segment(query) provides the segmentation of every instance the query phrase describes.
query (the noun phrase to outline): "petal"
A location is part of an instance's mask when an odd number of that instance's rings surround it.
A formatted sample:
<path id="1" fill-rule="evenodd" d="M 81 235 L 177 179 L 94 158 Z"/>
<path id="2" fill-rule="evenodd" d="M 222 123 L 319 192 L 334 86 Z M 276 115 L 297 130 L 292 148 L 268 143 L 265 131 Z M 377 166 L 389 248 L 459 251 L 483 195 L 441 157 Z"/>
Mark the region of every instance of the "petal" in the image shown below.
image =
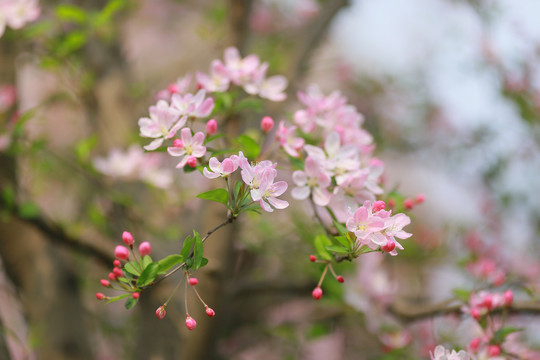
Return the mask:
<path id="1" fill-rule="evenodd" d="M 168 146 L 167 151 L 171 156 L 175 156 L 175 157 L 184 155 L 186 152 L 184 148 L 169 147 Z"/>
<path id="2" fill-rule="evenodd" d="M 186 146 L 192 143 L 192 138 L 191 129 L 187 128 L 185 128 L 181 130 L 181 138 L 184 145 L 185 146 Z"/>
<path id="3" fill-rule="evenodd" d="M 149 151 L 154 150 L 161 146 L 164 140 L 163 138 L 159 138 L 154 140 L 149 144 L 145 146 L 144 145 L 144 149 Z"/>
<path id="4" fill-rule="evenodd" d="M 294 188 L 291 192 L 291 194 L 294 199 L 301 200 L 305 199 L 309 196 L 310 192 L 310 188 L 306 186 L 301 186 L 303 187 L 298 187 Z"/>
<path id="5" fill-rule="evenodd" d="M 277 209 L 284 209 L 288 207 L 289 205 L 289 203 L 287 201 L 275 198 L 276 197 L 271 197 L 267 199 L 268 202 Z"/>
<path id="6" fill-rule="evenodd" d="M 313 191 L 313 199 L 315 203 L 316 204 L 320 206 L 327 206 L 330 201 L 330 197 L 331 197 L 328 191 L 324 189 L 318 188 L 314 188 Z"/>
<path id="7" fill-rule="evenodd" d="M 287 182 L 283 181 L 278 181 L 272 185 L 272 188 L 274 197 L 280 196 L 281 195 L 287 190 L 288 186 Z"/>
<path id="8" fill-rule="evenodd" d="M 261 208 L 266 211 L 268 212 L 272 212 L 274 211 L 269 204 L 265 202 L 265 201 L 261 199 L 260 202 Z"/>
<path id="9" fill-rule="evenodd" d="M 221 165 L 219 161 L 216 157 L 213 157 L 209 159 L 209 167 L 213 172 L 217 172 L 217 173 L 221 172 Z"/>
<path id="10" fill-rule="evenodd" d="M 324 147 L 329 157 L 331 157 L 336 156 L 339 151 L 340 145 L 340 141 L 339 134 L 336 132 L 331 132 L 327 137 L 325 141 Z"/>
<path id="11" fill-rule="evenodd" d="M 297 186 L 304 186 L 307 182 L 307 176 L 304 171 L 298 170 L 294 172 L 293 173 L 292 177 L 294 182 Z"/>
<path id="12" fill-rule="evenodd" d="M 204 168 L 203 171 L 203 175 L 208 178 L 210 179 L 214 179 L 221 176 L 220 175 L 220 174 L 215 172 L 211 172 L 206 168 Z"/>

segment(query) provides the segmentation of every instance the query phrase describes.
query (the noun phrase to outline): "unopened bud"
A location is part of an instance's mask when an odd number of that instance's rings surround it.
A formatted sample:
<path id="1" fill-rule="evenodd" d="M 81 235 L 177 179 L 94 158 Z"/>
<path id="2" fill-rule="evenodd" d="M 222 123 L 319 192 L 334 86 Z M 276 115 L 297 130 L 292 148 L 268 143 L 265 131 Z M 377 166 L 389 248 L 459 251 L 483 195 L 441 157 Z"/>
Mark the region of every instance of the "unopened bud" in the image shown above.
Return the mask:
<path id="1" fill-rule="evenodd" d="M 117 259 L 116 258 L 113 262 L 113 266 L 115 267 L 119 267 L 121 266 L 121 262 Z"/>
<path id="2" fill-rule="evenodd" d="M 214 317 L 215 316 L 215 312 L 211 307 L 210 309 L 207 305 L 205 308 L 205 310 L 206 314 L 210 317 Z"/>
<path id="3" fill-rule="evenodd" d="M 425 202 L 425 198 L 426 198 L 425 194 L 421 193 L 415 196 L 415 200 L 416 204 L 421 204 Z"/>
<path id="4" fill-rule="evenodd" d="M 188 281 L 191 286 L 194 286 L 198 284 L 199 283 L 197 278 L 191 277 Z"/>
<path id="5" fill-rule="evenodd" d="M 116 276 L 113 272 L 111 272 L 108 274 L 108 278 L 111 280 L 109 281 L 116 281 L 117 277 Z"/>
<path id="6" fill-rule="evenodd" d="M 387 243 L 385 245 L 381 246 L 381 250 L 385 252 L 390 252 L 394 250 L 396 245 L 395 246 L 395 242 L 392 240 L 387 240 Z"/>
<path id="7" fill-rule="evenodd" d="M 187 316 L 185 322 L 185 324 L 189 331 L 190 330 L 194 330 L 196 328 L 197 324 L 195 320 L 193 318 L 188 315 Z"/>
<path id="8" fill-rule="evenodd" d="M 261 121 L 261 128 L 264 133 L 269 132 L 274 126 L 274 122 L 272 118 L 268 116 L 265 116 Z"/>
<path id="9" fill-rule="evenodd" d="M 139 299 L 140 297 L 140 293 L 138 292 L 133 292 L 131 296 L 132 296 L 133 299 Z"/>
<path id="10" fill-rule="evenodd" d="M 122 238 L 125 244 L 129 246 L 132 246 L 134 241 L 133 237 L 131 233 L 127 231 L 124 231 L 122 235 Z"/>
<path id="11" fill-rule="evenodd" d="M 315 262 L 316 261 L 316 257 L 313 255 L 311 255 L 310 254 L 309 259 L 311 262 Z"/>
<path id="12" fill-rule="evenodd" d="M 318 286 L 312 291 L 312 295 L 314 299 L 318 300 L 322 297 L 323 293 L 322 289 Z"/>
<path id="13" fill-rule="evenodd" d="M 106 287 L 110 287 L 111 285 L 109 281 L 105 279 L 101 279 L 100 282 L 102 286 Z"/>
<path id="14" fill-rule="evenodd" d="M 344 283 L 345 281 L 344 277 L 340 275 L 336 277 L 336 280 L 340 283 Z"/>
<path id="15" fill-rule="evenodd" d="M 102 293 L 98 292 L 97 294 L 96 292 L 96 297 L 98 300 L 102 300 L 106 298 L 106 296 Z"/>
<path id="16" fill-rule="evenodd" d="M 195 156 L 189 156 L 188 160 L 187 161 L 187 165 L 191 167 L 191 168 L 195 168 L 197 164 L 197 160 Z"/>
<path id="17" fill-rule="evenodd" d="M 177 84 L 175 83 L 173 83 L 169 85 L 167 89 L 168 91 L 171 95 L 177 93 L 179 93 L 179 89 Z"/>
<path id="18" fill-rule="evenodd" d="M 472 352 L 476 352 L 479 348 L 481 342 L 480 338 L 475 338 L 470 342 L 469 347 Z"/>
<path id="19" fill-rule="evenodd" d="M 212 135 L 216 133 L 217 131 L 218 125 L 216 120 L 214 119 L 210 119 L 206 124 L 206 132 L 208 135 Z"/>
<path id="20" fill-rule="evenodd" d="M 124 275 L 123 271 L 120 268 L 116 267 L 114 268 L 113 269 L 113 274 L 114 274 L 116 278 L 123 277 Z"/>
<path id="21" fill-rule="evenodd" d="M 489 310 L 491 310 L 493 305 L 493 298 L 491 294 L 486 294 L 483 300 L 483 305 Z"/>
<path id="22" fill-rule="evenodd" d="M 511 305 L 513 302 L 514 296 L 512 290 L 509 289 L 504 292 L 504 300 L 505 306 L 511 306 Z"/>
<path id="23" fill-rule="evenodd" d="M 159 307 L 158 308 L 156 311 L 156 316 L 158 319 L 162 319 L 164 318 L 166 314 L 165 305 L 163 305 Z"/>
<path id="24" fill-rule="evenodd" d="M 471 313 L 471 315 L 474 319 L 479 320 L 480 318 L 480 313 L 478 309 L 477 308 L 473 308 L 470 313 Z"/>
<path id="25" fill-rule="evenodd" d="M 122 260 L 128 260 L 129 256 L 129 251 L 126 247 L 119 245 L 117 246 L 116 247 L 114 253 L 116 258 Z"/>
<path id="26" fill-rule="evenodd" d="M 174 139 L 173 143 L 173 147 L 178 148 L 183 148 L 184 146 L 183 142 L 181 141 L 183 140 L 176 138 L 178 139 Z"/>
<path id="27" fill-rule="evenodd" d="M 139 246 L 139 252 L 142 258 L 143 257 L 147 255 L 150 255 L 151 251 L 151 246 L 149 242 L 145 241 L 146 242 L 142 242 Z"/>
<path id="28" fill-rule="evenodd" d="M 372 212 L 375 213 L 379 211 L 384 210 L 386 205 L 384 201 L 380 200 L 379 200 L 375 202 L 374 203 L 372 208 Z"/>
<path id="29" fill-rule="evenodd" d="M 496 345 L 489 345 L 488 348 L 488 354 L 490 357 L 494 357 L 500 355 L 501 351 L 501 350 L 500 346 Z"/>
<path id="30" fill-rule="evenodd" d="M 409 210 L 412 209 L 413 209 L 414 205 L 413 201 L 411 199 L 407 198 L 403 201 L 403 203 L 404 207 Z"/>

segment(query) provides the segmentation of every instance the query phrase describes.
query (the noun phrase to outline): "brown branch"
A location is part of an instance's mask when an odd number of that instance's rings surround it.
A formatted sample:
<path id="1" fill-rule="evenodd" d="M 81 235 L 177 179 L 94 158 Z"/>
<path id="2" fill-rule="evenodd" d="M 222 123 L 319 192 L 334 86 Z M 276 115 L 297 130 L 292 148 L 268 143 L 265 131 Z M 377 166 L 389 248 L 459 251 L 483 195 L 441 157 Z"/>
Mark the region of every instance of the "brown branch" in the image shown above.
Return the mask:
<path id="1" fill-rule="evenodd" d="M 230 0 L 230 17 L 229 15 L 232 35 L 232 42 L 241 52 L 244 51 L 247 43 L 247 38 L 249 34 L 249 25 L 249 16 L 252 8 L 253 0 Z"/>
<path id="2" fill-rule="evenodd" d="M 391 304 L 388 308 L 389 312 L 404 322 L 413 322 L 427 318 L 448 315 L 452 314 L 457 315 L 461 314 L 461 306 L 456 300 L 452 299 L 439 303 L 422 305 L 414 304 L 409 302 L 401 301 Z M 493 309 L 492 313 L 501 313 L 506 310 L 511 314 L 517 314 L 540 315 L 540 301 L 522 301 L 520 302 L 514 302 L 510 307 Z"/>

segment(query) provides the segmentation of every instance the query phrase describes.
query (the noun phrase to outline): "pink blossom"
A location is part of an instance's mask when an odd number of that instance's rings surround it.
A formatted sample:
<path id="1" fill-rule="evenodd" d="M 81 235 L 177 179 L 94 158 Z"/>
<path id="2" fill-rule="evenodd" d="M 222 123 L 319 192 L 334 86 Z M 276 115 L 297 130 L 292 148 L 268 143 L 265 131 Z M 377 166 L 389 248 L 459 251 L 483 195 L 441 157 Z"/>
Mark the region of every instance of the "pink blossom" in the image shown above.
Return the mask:
<path id="1" fill-rule="evenodd" d="M 185 166 L 189 160 L 190 156 L 197 158 L 204 156 L 206 152 L 206 148 L 203 144 L 205 136 L 202 132 L 198 132 L 192 136 L 191 129 L 185 128 L 181 130 L 181 137 L 183 146 L 182 148 L 174 147 L 168 147 L 167 149 L 168 153 L 172 156 L 178 157 L 182 157 L 180 161 L 176 167 L 181 168 Z"/>
<path id="2" fill-rule="evenodd" d="M 272 181 L 264 181 L 259 189 L 260 195 L 259 201 L 261 206 L 265 211 L 269 212 L 273 212 L 273 208 L 280 209 L 284 209 L 290 205 L 287 201 L 276 198 L 281 195 L 285 192 L 289 185 L 284 181 L 279 181 L 273 184 L 273 178 Z M 252 197 L 255 202 L 259 196 L 254 199 L 252 191 Z"/>
<path id="3" fill-rule="evenodd" d="M 299 151 L 305 143 L 305 140 L 301 138 L 295 136 L 296 126 L 286 127 L 284 121 L 281 121 L 279 125 L 278 129 L 276 133 L 276 137 L 280 144 L 286 152 L 290 155 L 294 157 L 299 157 Z"/>
<path id="4" fill-rule="evenodd" d="M 452 351 L 445 349 L 443 346 L 439 345 L 434 349 L 433 353 L 430 352 L 430 359 L 433 360 L 468 360 L 471 358 L 469 353 L 463 350 L 457 352 L 454 350 L 450 350 Z"/>
<path id="5" fill-rule="evenodd" d="M 143 147 L 147 150 L 154 150 L 161 146 L 164 140 L 172 138 L 176 133 L 180 129 L 184 126 L 187 118 L 185 117 L 180 118 L 180 112 L 172 108 L 163 100 L 159 100 L 157 104 L 149 108 L 150 118 L 140 118 L 138 122 L 140 129 L 140 136 L 150 138 L 156 138 L 150 144 Z"/>
<path id="6" fill-rule="evenodd" d="M 126 247 L 119 245 L 117 246 L 116 247 L 114 253 L 116 258 L 122 260 L 127 260 L 129 257 L 129 251 Z"/>
<path id="7" fill-rule="evenodd" d="M 272 101 L 282 101 L 286 98 L 286 94 L 284 92 L 288 84 L 287 79 L 283 76 L 279 75 L 266 78 L 266 72 L 269 64 L 265 62 L 257 69 L 252 74 L 251 78 L 243 86 L 246 92 L 253 95 L 259 95 L 260 97 L 268 99 Z"/>
<path id="8" fill-rule="evenodd" d="M 134 241 L 134 239 L 131 233 L 127 231 L 124 231 L 122 234 L 122 238 L 125 244 L 129 246 L 133 245 Z"/>
<path id="9" fill-rule="evenodd" d="M 143 257 L 147 255 L 150 255 L 151 251 L 151 246 L 149 242 L 147 241 L 143 241 L 139 246 L 139 252 L 142 258 Z"/>
<path id="10" fill-rule="evenodd" d="M 354 232 L 357 238 L 362 244 L 367 244 L 371 249 L 386 245 L 387 241 L 386 237 L 379 232 L 384 229 L 384 221 L 381 217 L 373 215 L 371 211 L 371 205 L 369 201 L 366 201 L 362 207 L 358 208 L 350 218 L 346 222 L 346 226 L 349 231 Z"/>
<path id="11" fill-rule="evenodd" d="M 15 86 L 11 85 L 1 85 L 0 88 L 0 113 L 1 113 L 6 111 L 15 104 L 16 98 L 17 97 L 16 90 Z"/>
<path id="12" fill-rule="evenodd" d="M 159 91 L 156 95 L 156 99 L 161 100 L 165 100 L 170 101 L 172 94 L 186 94 L 191 82 L 192 77 L 191 73 L 184 76 L 185 77 L 178 78 L 176 82 L 170 84 L 166 89 Z"/>
<path id="13" fill-rule="evenodd" d="M 210 71 L 210 75 L 201 72 L 197 72 L 196 76 L 199 85 L 204 89 L 209 92 L 222 92 L 226 91 L 229 87 L 230 83 L 229 72 L 226 66 L 219 60 L 215 60 L 211 62 Z"/>
<path id="14" fill-rule="evenodd" d="M 249 81 L 259 66 L 260 62 L 258 56 L 254 55 L 250 55 L 242 59 L 238 50 L 234 47 L 230 47 L 225 50 L 224 59 L 226 68 L 230 79 L 234 84 L 242 86 Z"/>
<path id="15" fill-rule="evenodd" d="M 209 179 L 213 179 L 219 177 L 225 177 L 236 171 L 239 165 L 238 158 L 235 154 L 229 158 L 224 159 L 221 163 L 214 157 L 210 158 L 209 163 L 210 172 L 207 168 L 203 168 L 203 175 Z"/>
<path id="16" fill-rule="evenodd" d="M 265 116 L 261 121 L 261 130 L 266 133 L 270 131 L 274 126 L 274 122 L 272 118 L 268 116 Z"/>
<path id="17" fill-rule="evenodd" d="M 297 186 L 291 192 L 293 198 L 300 200 L 305 199 L 312 193 L 314 203 L 320 206 L 326 206 L 330 201 L 330 194 L 327 189 L 331 182 L 330 178 L 321 168 L 318 162 L 313 157 L 309 156 L 306 159 L 304 171 L 298 170 L 293 173 L 293 180 Z"/>
<path id="18" fill-rule="evenodd" d="M 27 23 L 36 20 L 39 16 L 41 11 L 37 0 L 13 0 L 9 1 L 4 1 L 0 2 L 0 37 L 3 35 L 6 25 L 11 27 L 13 29 L 20 29 Z"/>
<path id="19" fill-rule="evenodd" d="M 208 121 L 206 125 L 206 132 L 208 135 L 212 135 L 216 133 L 217 131 L 218 125 L 215 119 L 212 119 Z"/>
<path id="20" fill-rule="evenodd" d="M 175 109 L 182 115 L 190 117 L 202 118 L 206 117 L 210 115 L 214 107 L 214 99 L 209 97 L 205 99 L 206 93 L 204 89 L 200 89 L 195 96 L 194 94 L 188 93 L 183 96 L 177 94 L 173 94 L 171 100 L 171 106 Z"/>

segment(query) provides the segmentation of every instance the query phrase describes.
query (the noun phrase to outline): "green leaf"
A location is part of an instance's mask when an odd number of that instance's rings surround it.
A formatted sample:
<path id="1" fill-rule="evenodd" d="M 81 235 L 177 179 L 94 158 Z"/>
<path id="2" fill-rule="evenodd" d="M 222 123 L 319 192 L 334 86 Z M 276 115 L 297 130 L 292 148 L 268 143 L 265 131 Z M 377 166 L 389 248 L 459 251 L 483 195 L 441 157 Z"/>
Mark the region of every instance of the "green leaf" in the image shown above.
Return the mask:
<path id="1" fill-rule="evenodd" d="M 87 35 L 80 31 L 73 31 L 68 34 L 60 43 L 56 50 L 58 56 L 62 57 L 70 54 L 82 48 L 86 44 L 87 40 Z"/>
<path id="2" fill-rule="evenodd" d="M 137 286 L 142 287 L 146 286 L 150 284 L 154 281 L 158 274 L 159 264 L 155 262 L 153 262 L 147 266 L 141 274 L 137 281 Z"/>
<path id="3" fill-rule="evenodd" d="M 32 219 L 38 217 L 40 213 L 40 209 L 39 208 L 36 204 L 28 202 L 29 203 L 25 203 L 21 204 L 18 210 L 19 216 L 24 219 Z"/>
<path id="4" fill-rule="evenodd" d="M 132 297 L 130 297 L 125 303 L 125 308 L 128 310 L 132 308 L 138 301 L 139 300 Z"/>
<path id="5" fill-rule="evenodd" d="M 183 262 L 183 256 L 178 254 L 172 254 L 174 255 L 170 255 L 163 259 L 158 262 L 159 266 L 158 272 L 160 273 L 164 273 L 174 266 Z"/>
<path id="6" fill-rule="evenodd" d="M 140 267 L 138 263 L 134 261 L 130 261 L 124 265 L 124 269 L 129 273 L 134 275 L 139 276 L 141 275 L 141 271 Z"/>
<path id="7" fill-rule="evenodd" d="M 225 137 L 225 134 L 217 134 L 212 136 L 211 136 L 205 139 L 204 144 L 206 144 L 212 141 L 220 138 Z"/>
<path id="8" fill-rule="evenodd" d="M 338 222 L 335 220 L 333 220 L 334 225 L 336 228 L 336 229 L 340 235 L 346 235 L 348 232 L 347 228 L 342 224 Z"/>
<path id="9" fill-rule="evenodd" d="M 202 261 L 204 249 L 203 245 L 202 240 L 199 234 L 194 229 L 194 252 L 193 265 L 193 269 L 196 270 L 200 268 Z"/>
<path id="10" fill-rule="evenodd" d="M 56 7 L 55 11 L 56 17 L 63 21 L 72 22 L 82 24 L 87 20 L 87 15 L 85 11 L 81 8 L 73 5 L 64 4 Z"/>
<path id="11" fill-rule="evenodd" d="M 288 156 L 289 160 L 289 161 L 293 166 L 295 170 L 304 170 L 304 162 L 301 160 L 297 158 L 290 156 Z"/>
<path id="12" fill-rule="evenodd" d="M 127 294 L 124 294 L 114 297 L 108 299 L 107 304 L 112 303 L 117 301 L 128 297 L 132 295 L 129 293 L 125 293 Z"/>
<path id="13" fill-rule="evenodd" d="M 352 248 L 351 247 L 351 242 L 348 238 L 347 236 L 337 236 L 333 238 L 338 241 L 342 246 L 348 249 Z"/>
<path id="14" fill-rule="evenodd" d="M 262 112 L 263 110 L 263 103 L 261 99 L 259 98 L 244 98 L 236 104 L 235 109 L 236 111 L 240 111 L 244 109 L 253 109 L 257 112 Z"/>
<path id="15" fill-rule="evenodd" d="M 229 194 L 225 189 L 219 188 L 221 189 L 217 189 L 205 192 L 197 195 L 198 198 L 214 201 L 227 205 L 229 196 Z"/>
<path id="16" fill-rule="evenodd" d="M 331 254 L 326 250 L 326 246 L 331 246 L 332 244 L 330 240 L 324 235 L 317 235 L 314 240 L 314 245 L 320 257 L 326 260 L 331 260 L 333 259 Z"/>
<path id="17" fill-rule="evenodd" d="M 183 258 L 184 259 L 188 259 L 190 252 L 194 239 L 190 236 L 188 236 L 184 241 L 184 243 L 181 251 L 180 254 Z"/>
<path id="18" fill-rule="evenodd" d="M 256 159 L 260 152 L 260 147 L 256 141 L 250 137 L 246 135 L 240 135 L 236 140 L 241 146 L 244 152 L 244 155 L 248 158 L 254 160 Z"/>
<path id="19" fill-rule="evenodd" d="M 208 259 L 203 257 L 201 261 L 201 263 L 199 267 L 200 268 L 201 268 L 207 265 L 208 263 Z"/>
<path id="20" fill-rule="evenodd" d="M 131 280 L 126 277 L 121 277 L 117 278 L 118 280 L 118 281 L 128 284 L 132 283 L 131 282 Z"/>
<path id="21" fill-rule="evenodd" d="M 464 289 L 456 288 L 458 289 L 454 289 L 453 292 L 457 299 L 458 299 L 464 302 L 468 302 L 471 294 L 471 291 L 469 291 Z"/>
<path id="22" fill-rule="evenodd" d="M 97 136 L 93 135 L 89 137 L 78 142 L 75 148 L 75 152 L 76 156 L 79 161 L 85 161 L 89 159 L 91 151 L 92 151 L 97 144 Z"/>
<path id="23" fill-rule="evenodd" d="M 152 258 L 148 255 L 145 255 L 142 259 L 142 270 L 144 270 L 147 266 L 153 262 Z"/>
<path id="24" fill-rule="evenodd" d="M 519 332 L 520 332 L 524 330 L 523 328 L 505 327 L 497 330 L 494 335 L 492 341 L 496 344 L 501 344 L 506 340 L 506 336 L 512 333 Z"/>
<path id="25" fill-rule="evenodd" d="M 344 247 L 336 245 L 333 245 L 329 246 L 324 247 L 328 250 L 333 252 L 346 254 L 349 253 L 348 249 Z"/>
<path id="26" fill-rule="evenodd" d="M 124 8 L 127 4 L 128 3 L 124 0 L 110 0 L 101 11 L 100 13 L 100 17 L 101 17 L 105 20 L 109 20 L 113 15 Z"/>

